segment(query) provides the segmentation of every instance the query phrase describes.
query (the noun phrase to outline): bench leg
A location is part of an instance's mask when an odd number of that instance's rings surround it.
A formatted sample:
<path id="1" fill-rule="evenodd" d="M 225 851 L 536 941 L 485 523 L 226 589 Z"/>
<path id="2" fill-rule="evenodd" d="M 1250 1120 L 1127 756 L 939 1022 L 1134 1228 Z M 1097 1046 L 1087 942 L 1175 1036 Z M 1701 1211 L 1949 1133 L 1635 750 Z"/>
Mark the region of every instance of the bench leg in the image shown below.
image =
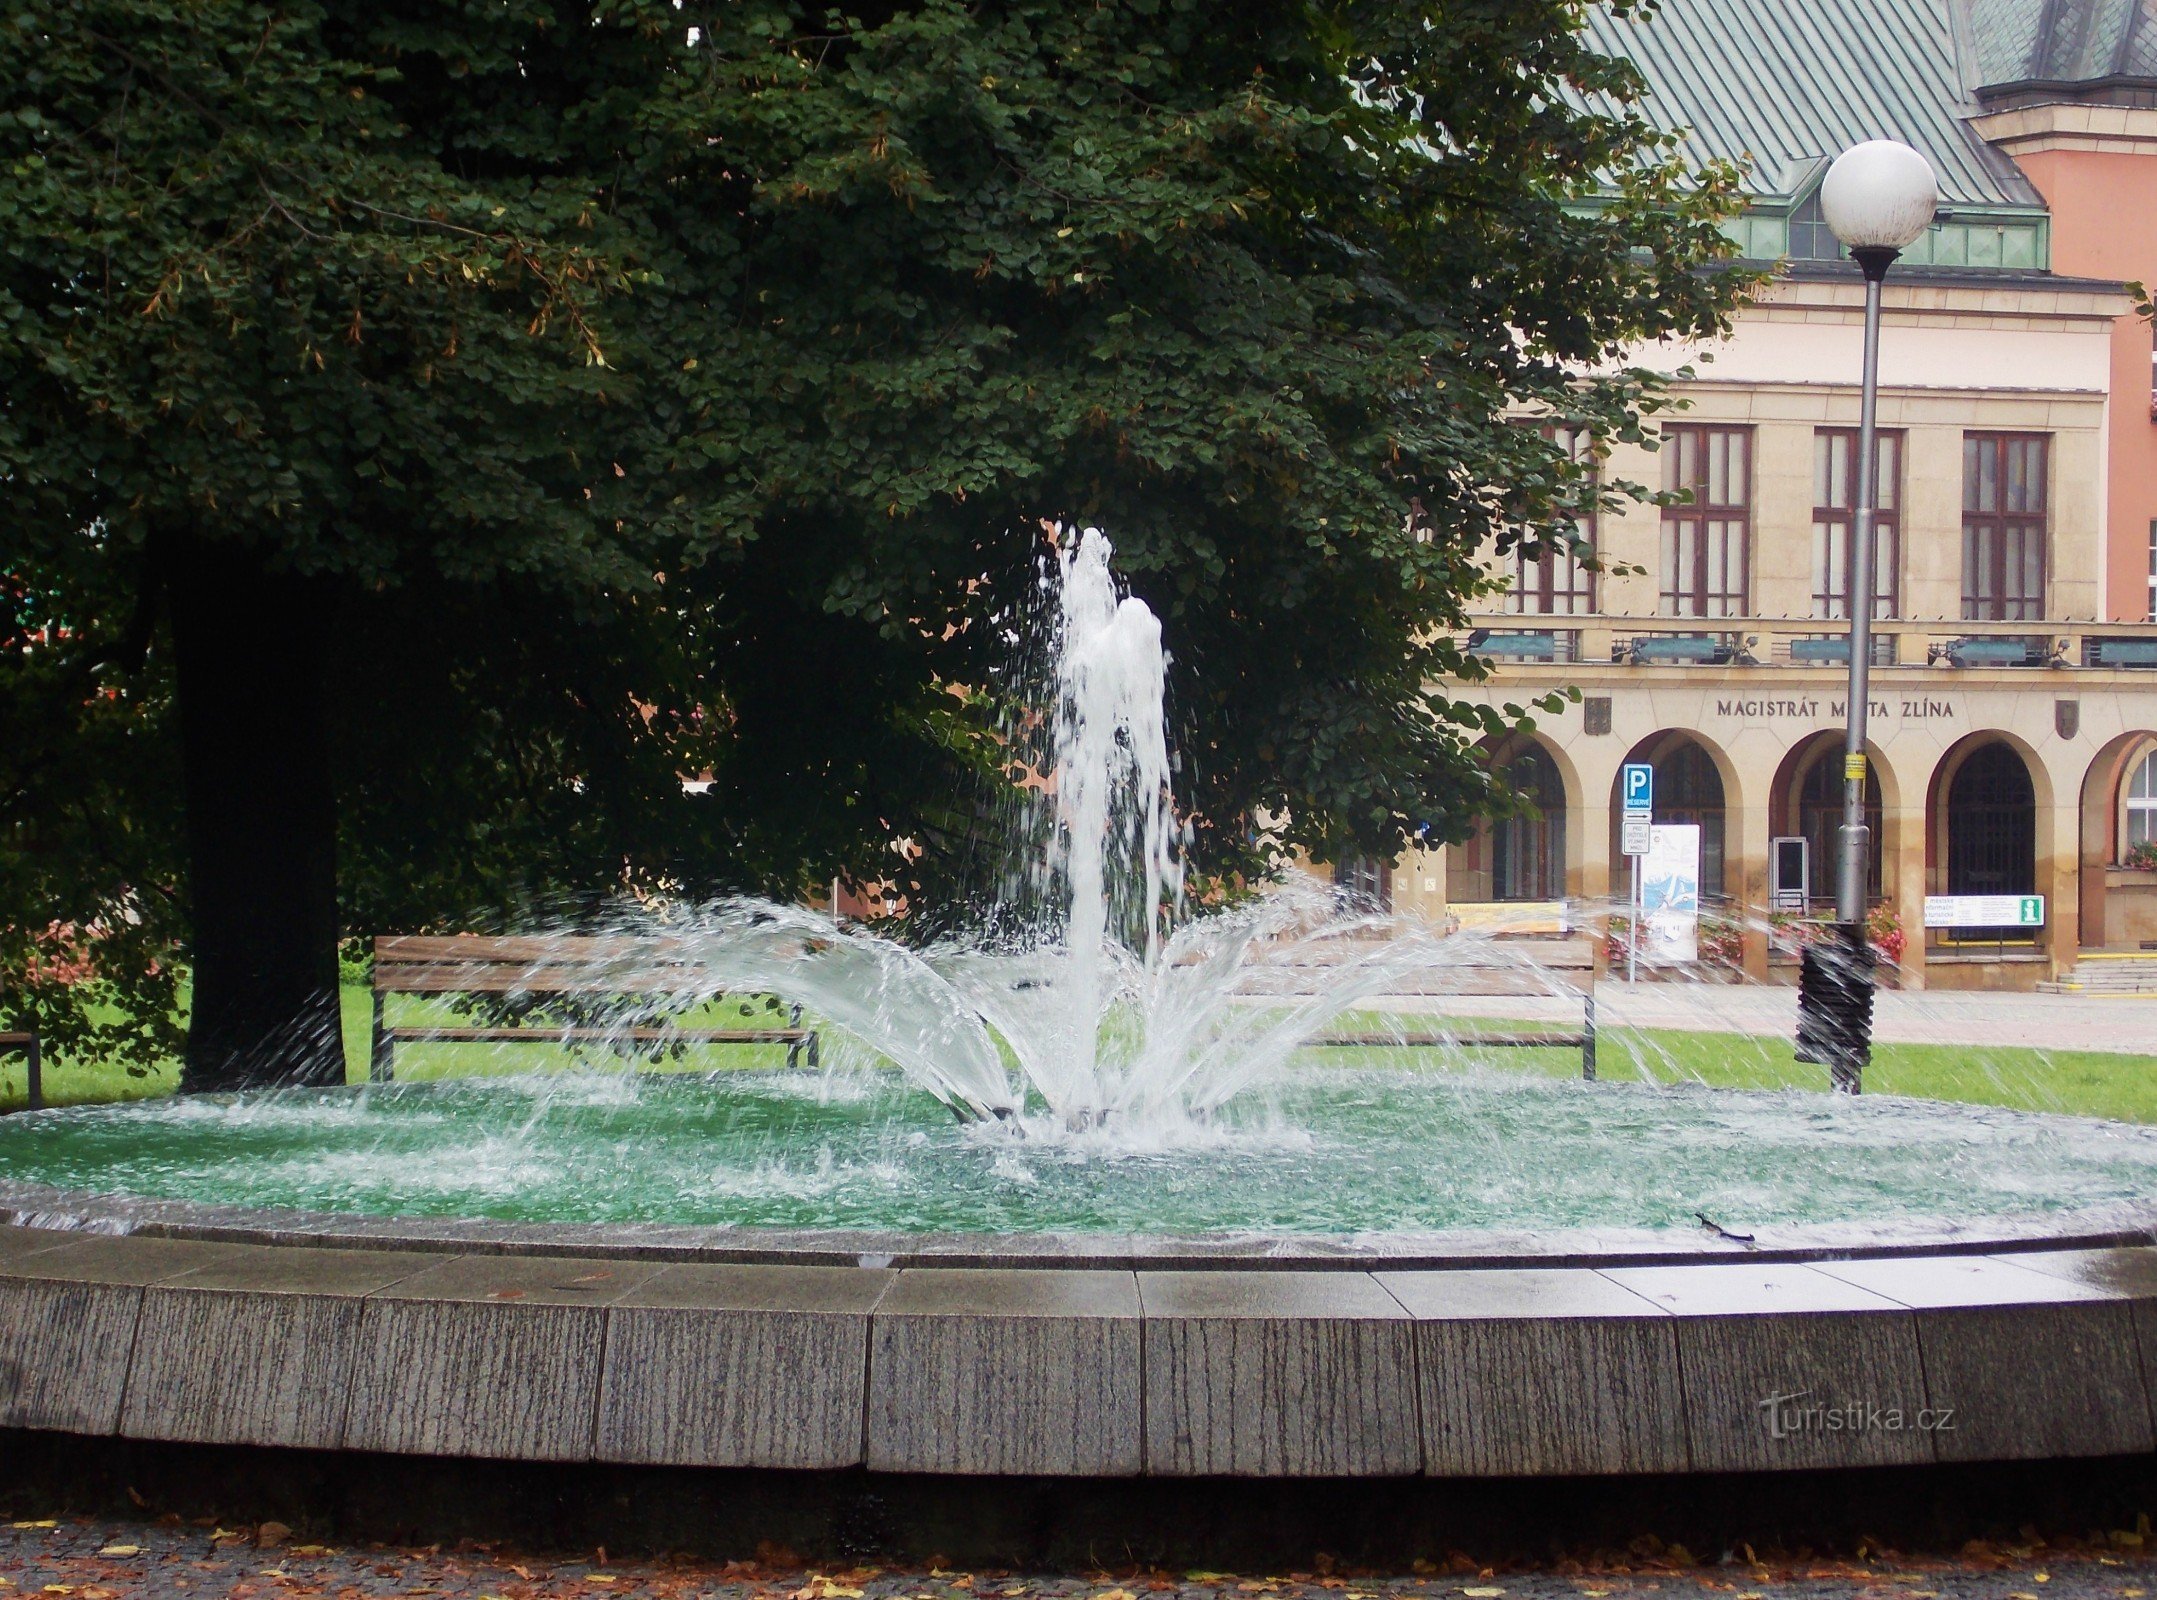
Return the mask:
<path id="1" fill-rule="evenodd" d="M 1597 1078 L 1597 1037 L 1595 1000 L 1592 992 L 1584 999 L 1584 1027 L 1582 1041 L 1582 1068 L 1584 1081 L 1594 1082 Z"/>
<path id="2" fill-rule="evenodd" d="M 42 1110 L 44 1102 L 42 1079 L 41 1042 L 34 1032 L 29 1035 L 26 1050 L 26 1062 L 27 1108 L 32 1111 Z"/>
<path id="3" fill-rule="evenodd" d="M 820 1034 L 813 1031 L 808 1035 L 807 1044 L 807 1063 L 810 1069 L 814 1070 L 820 1068 Z"/>
<path id="4" fill-rule="evenodd" d="M 370 1082 L 389 1082 L 393 1080 L 393 1060 L 394 1042 L 387 1033 L 385 1026 L 385 997 L 378 989 L 372 997 L 372 1018 L 368 1078 Z"/>

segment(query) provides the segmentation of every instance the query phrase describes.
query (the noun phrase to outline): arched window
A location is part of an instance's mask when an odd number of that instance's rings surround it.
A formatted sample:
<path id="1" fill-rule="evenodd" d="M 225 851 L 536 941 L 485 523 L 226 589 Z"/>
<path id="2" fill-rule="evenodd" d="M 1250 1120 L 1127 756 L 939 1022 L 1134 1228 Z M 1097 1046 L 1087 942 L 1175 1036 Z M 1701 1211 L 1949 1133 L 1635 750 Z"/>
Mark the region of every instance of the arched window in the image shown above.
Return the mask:
<path id="1" fill-rule="evenodd" d="M 2157 749 L 2152 749 L 2133 769 L 2127 788 L 2125 826 L 2122 845 L 2122 857 L 2142 845 L 2157 845 Z"/>
<path id="2" fill-rule="evenodd" d="M 1535 814 L 1502 819 L 1492 829 L 1493 859 L 1492 898 L 1499 901 L 1547 901 L 1565 898 L 1566 804 L 1562 779 L 1552 758 L 1538 746 L 1529 745 L 1505 767 L 1507 784 L 1535 805 Z"/>

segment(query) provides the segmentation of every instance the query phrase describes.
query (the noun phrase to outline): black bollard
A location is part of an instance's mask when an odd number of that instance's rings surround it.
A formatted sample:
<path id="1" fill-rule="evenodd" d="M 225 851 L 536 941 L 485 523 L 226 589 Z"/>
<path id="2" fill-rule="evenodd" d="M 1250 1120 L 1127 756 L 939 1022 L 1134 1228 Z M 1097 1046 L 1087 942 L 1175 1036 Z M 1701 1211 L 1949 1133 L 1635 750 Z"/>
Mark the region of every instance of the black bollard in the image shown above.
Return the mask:
<path id="1" fill-rule="evenodd" d="M 1861 1092 L 1863 1070 L 1869 1062 L 1877 959 L 1861 925 L 1845 924 L 1836 926 L 1835 936 L 1806 944 L 1802 951 L 1795 1058 L 1802 1062 L 1827 1065 L 1833 1090 L 1851 1095 Z"/>

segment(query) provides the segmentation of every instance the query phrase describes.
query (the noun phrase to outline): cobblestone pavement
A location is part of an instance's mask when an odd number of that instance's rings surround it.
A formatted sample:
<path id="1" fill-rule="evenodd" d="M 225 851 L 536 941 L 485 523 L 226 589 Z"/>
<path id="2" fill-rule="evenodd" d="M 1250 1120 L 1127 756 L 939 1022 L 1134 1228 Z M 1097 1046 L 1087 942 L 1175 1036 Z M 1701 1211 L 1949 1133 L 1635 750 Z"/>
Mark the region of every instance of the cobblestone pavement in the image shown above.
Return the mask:
<path id="1" fill-rule="evenodd" d="M 575 1557 L 523 1555 L 492 1546 L 410 1548 L 314 1545 L 277 1523 L 230 1529 L 162 1520 L 38 1519 L 0 1525 L 0 1600 L 109 1600 L 141 1596 L 210 1600 L 360 1600 L 364 1597 L 423 1596 L 431 1600 L 538 1600 L 542 1597 L 753 1600 L 1375 1600 L 1802 1600 L 2141 1600 L 2157 1583 L 2145 1525 L 2073 1546 L 1973 1542 L 1951 1559 L 1866 1551 L 1846 1560 L 1724 1551 L 1707 1560 L 1650 1538 L 1531 1570 L 1479 1567 L 1465 1557 L 1396 1575 L 1343 1570 L 1273 1575 L 1197 1571 L 1029 1572 L 892 1567 L 804 1569 L 782 1551 L 759 1563 L 609 1559 L 603 1549 Z"/>

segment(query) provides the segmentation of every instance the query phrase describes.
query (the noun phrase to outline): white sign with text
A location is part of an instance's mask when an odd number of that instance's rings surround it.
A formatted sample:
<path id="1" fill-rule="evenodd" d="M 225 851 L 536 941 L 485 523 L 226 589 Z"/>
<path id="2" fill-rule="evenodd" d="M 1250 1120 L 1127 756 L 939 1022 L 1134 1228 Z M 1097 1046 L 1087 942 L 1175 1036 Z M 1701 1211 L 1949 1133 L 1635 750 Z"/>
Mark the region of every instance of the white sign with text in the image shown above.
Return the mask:
<path id="1" fill-rule="evenodd" d="M 1641 953 L 1645 960 L 1659 964 L 1690 963 L 1698 959 L 1698 924 L 1700 877 L 1700 827 L 1695 824 L 1651 826 L 1648 852 L 1640 863 L 1643 930 Z"/>

